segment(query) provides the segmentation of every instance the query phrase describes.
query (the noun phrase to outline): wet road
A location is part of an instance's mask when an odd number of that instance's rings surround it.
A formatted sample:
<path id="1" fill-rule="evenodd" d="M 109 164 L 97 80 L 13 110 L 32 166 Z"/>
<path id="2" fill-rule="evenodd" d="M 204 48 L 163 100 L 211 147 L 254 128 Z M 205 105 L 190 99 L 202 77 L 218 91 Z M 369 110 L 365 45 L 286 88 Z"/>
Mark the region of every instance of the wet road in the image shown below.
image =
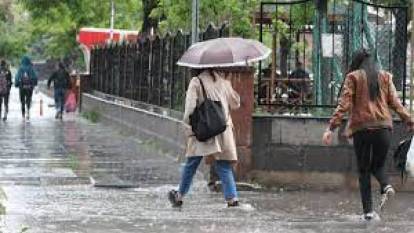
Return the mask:
<path id="1" fill-rule="evenodd" d="M 285 192 L 280 190 L 263 192 L 240 192 L 242 204 L 241 208 L 227 209 L 220 194 L 209 193 L 201 176 L 197 177 L 192 192 L 185 201 L 182 211 L 172 209 L 166 199 L 166 192 L 174 187 L 178 181 L 180 167 L 171 156 L 162 153 L 155 142 L 141 140 L 133 136 L 125 129 L 115 128 L 102 123 L 94 124 L 74 114 L 65 116 L 63 122 L 54 120 L 54 110 L 48 106 L 52 101 L 44 97 L 44 115 L 39 117 L 39 104 L 40 94 L 35 95 L 31 121 L 25 122 L 20 118 L 17 92 L 12 92 L 11 111 L 8 122 L 0 124 L 0 184 L 5 194 L 2 202 L 6 208 L 0 222 L 0 231 L 17 233 L 27 226 L 29 232 L 49 233 L 62 232 L 114 233 L 125 232 L 192 232 L 264 233 L 271 232 L 295 233 L 344 232 L 414 232 L 414 193 L 398 193 L 397 198 L 387 212 L 383 214 L 382 221 L 375 221 L 368 223 L 361 221 L 358 214 L 360 210 L 358 193 L 344 190 L 343 192 L 309 192 L 305 191 Z"/>

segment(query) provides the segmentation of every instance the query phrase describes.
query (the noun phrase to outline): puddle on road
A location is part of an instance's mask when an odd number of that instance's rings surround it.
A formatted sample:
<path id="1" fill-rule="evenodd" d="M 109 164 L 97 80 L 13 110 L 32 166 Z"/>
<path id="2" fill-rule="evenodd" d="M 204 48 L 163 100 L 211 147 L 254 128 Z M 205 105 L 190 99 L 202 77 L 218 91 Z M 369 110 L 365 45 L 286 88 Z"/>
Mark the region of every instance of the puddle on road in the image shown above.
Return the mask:
<path id="1" fill-rule="evenodd" d="M 104 127 L 96 128 L 73 121 L 56 122 L 35 116 L 31 123 L 12 122 L 6 126 L 11 138 L 20 145 L 7 147 L 1 161 L 3 168 L 0 172 L 6 178 L 12 178 L 9 185 L 4 185 L 4 196 L 9 198 L 2 201 L 0 192 L 0 204 L 4 203 L 3 213 L 0 223 L 0 229 L 8 233 L 18 233 L 25 225 L 29 226 L 29 233 L 101 232 L 106 233 L 134 232 L 153 233 L 167 232 L 174 233 L 216 232 L 221 233 L 317 233 L 330 232 L 335 233 L 414 232 L 414 209 L 412 205 L 413 196 L 402 193 L 399 206 L 380 221 L 366 223 L 356 214 L 360 209 L 358 194 L 354 193 L 282 192 L 240 192 L 241 206 L 228 209 L 221 193 L 213 193 L 209 192 L 205 181 L 197 178 L 181 210 L 173 209 L 167 199 L 167 192 L 178 187 L 170 184 L 178 181 L 180 166 L 164 157 L 157 160 L 148 152 L 159 149 L 158 145 L 151 141 L 139 141 L 127 137 L 127 132 L 113 136 L 111 129 Z M 131 189 L 97 188 L 87 184 L 89 175 L 106 175 L 111 178 L 110 183 L 118 183 L 126 181 L 139 181 L 139 187 Z"/>
<path id="2" fill-rule="evenodd" d="M 306 204 L 306 200 L 298 200 L 319 194 L 306 194 L 295 192 L 285 192 L 281 194 L 269 193 L 240 192 L 242 206 L 237 208 L 227 208 L 221 193 L 208 193 L 205 181 L 195 181 L 193 190 L 185 199 L 184 206 L 181 210 L 173 209 L 167 201 L 167 192 L 177 186 L 169 185 L 150 186 L 131 189 L 97 189 L 92 186 L 51 186 L 47 187 L 15 186 L 6 187 L 7 192 L 16 194 L 10 199 L 7 219 L 8 229 L 16 229 L 24 223 L 30 227 L 30 232 L 49 233 L 55 232 L 59 229 L 65 229 L 57 232 L 103 232 L 107 233 L 124 232 L 167 232 L 171 233 L 180 232 L 206 232 L 245 233 L 257 232 L 310 233 L 324 233 L 351 232 L 355 233 L 388 232 L 414 232 L 413 222 L 407 221 L 374 221 L 367 223 L 361 220 L 359 215 L 352 214 L 353 210 L 349 210 L 347 214 L 334 209 L 329 209 L 327 213 L 322 212 L 323 206 L 312 209 L 296 207 L 290 208 L 289 213 L 277 207 L 287 206 L 294 207 L 296 203 Z M 342 194 L 327 193 L 326 202 L 336 195 L 341 196 Z M 411 196 L 402 197 L 404 201 L 410 200 Z M 42 232 L 40 226 L 47 226 Z"/>

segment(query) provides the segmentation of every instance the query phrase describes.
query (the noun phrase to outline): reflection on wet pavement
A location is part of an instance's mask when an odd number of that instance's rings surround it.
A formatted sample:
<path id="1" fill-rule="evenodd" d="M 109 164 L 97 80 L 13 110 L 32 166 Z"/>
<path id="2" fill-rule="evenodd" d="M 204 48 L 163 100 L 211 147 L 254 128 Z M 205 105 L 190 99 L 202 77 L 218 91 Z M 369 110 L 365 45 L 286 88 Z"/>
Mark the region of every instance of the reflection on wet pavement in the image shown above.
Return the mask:
<path id="1" fill-rule="evenodd" d="M 46 107 L 52 101 L 43 96 L 45 103 L 44 116 L 39 116 L 38 111 L 40 94 L 35 95 L 31 122 L 22 122 L 17 103 L 17 93 L 13 92 L 12 107 L 8 122 L 0 124 L 0 184 L 7 198 L 2 201 L 6 207 L 6 213 L 0 221 L 1 231 L 17 233 L 26 226 L 30 229 L 26 232 L 50 233 L 63 232 L 113 233 L 124 232 L 190 232 L 262 233 L 275 232 L 291 233 L 302 232 L 311 233 L 332 232 L 414 232 L 414 193 L 398 193 L 397 199 L 383 216 L 383 220 L 366 223 L 360 220 L 357 214 L 360 210 L 358 193 L 345 191 L 339 193 L 298 191 L 292 192 L 275 191 L 261 192 L 241 192 L 242 207 L 232 209 L 227 208 L 221 195 L 209 192 L 201 176 L 197 176 L 191 194 L 184 200 L 184 207 L 180 210 L 171 208 L 166 199 L 166 193 L 176 185 L 179 179 L 179 166 L 172 157 L 163 154 L 153 145 L 127 134 L 123 129 L 117 129 L 101 123 L 93 124 L 75 115 L 66 115 L 63 122 L 54 120 L 54 109 Z"/>

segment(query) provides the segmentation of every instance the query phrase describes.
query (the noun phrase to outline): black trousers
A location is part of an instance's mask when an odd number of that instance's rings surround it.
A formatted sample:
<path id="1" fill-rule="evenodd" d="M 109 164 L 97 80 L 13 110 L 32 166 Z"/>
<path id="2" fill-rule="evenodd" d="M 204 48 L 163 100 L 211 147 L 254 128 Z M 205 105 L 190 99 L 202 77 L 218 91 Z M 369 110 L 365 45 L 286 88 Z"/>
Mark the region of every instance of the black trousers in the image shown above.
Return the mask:
<path id="1" fill-rule="evenodd" d="M 19 92 L 21 104 L 22 111 L 22 115 L 24 116 L 27 108 L 28 112 L 30 110 L 32 99 L 33 89 L 24 89 L 20 88 Z"/>
<path id="2" fill-rule="evenodd" d="M 385 164 L 388 151 L 390 146 L 391 136 L 391 129 L 374 129 L 372 130 L 365 130 L 357 132 L 353 135 L 354 143 L 354 147 L 357 159 L 360 191 L 364 214 L 373 211 L 372 203 L 371 186 L 371 173 L 377 180 L 381 187 L 381 192 L 383 192 L 385 186 L 389 184 L 388 176 L 385 173 Z"/>
<path id="3" fill-rule="evenodd" d="M 0 116 L 1 118 L 2 109 L 3 103 L 5 107 L 5 112 L 8 113 L 9 107 L 9 100 L 10 92 L 8 92 L 8 93 L 4 95 L 0 95 Z"/>

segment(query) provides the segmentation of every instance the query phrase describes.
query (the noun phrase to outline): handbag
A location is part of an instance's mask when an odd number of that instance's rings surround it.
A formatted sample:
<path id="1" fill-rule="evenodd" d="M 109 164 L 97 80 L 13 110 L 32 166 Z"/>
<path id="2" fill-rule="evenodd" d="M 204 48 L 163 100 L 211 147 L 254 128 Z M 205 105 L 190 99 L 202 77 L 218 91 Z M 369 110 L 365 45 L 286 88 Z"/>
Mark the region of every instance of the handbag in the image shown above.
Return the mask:
<path id="1" fill-rule="evenodd" d="M 414 142 L 411 137 L 407 139 L 406 139 L 401 142 L 400 143 L 395 152 L 393 158 L 394 156 L 394 163 L 398 171 L 400 171 L 401 178 L 402 184 L 406 180 L 407 176 L 414 176 Z"/>
<path id="2" fill-rule="evenodd" d="M 194 133 L 194 135 L 198 141 L 203 142 L 207 141 L 209 139 L 222 133 L 226 130 L 227 126 L 227 122 L 224 113 L 221 101 L 214 101 L 208 98 L 202 80 L 198 78 L 200 82 L 202 89 L 204 100 L 204 102 L 197 106 L 194 111 L 190 116 L 190 124 Z"/>
<path id="3" fill-rule="evenodd" d="M 413 141 L 411 137 L 411 140 L 410 147 L 407 153 L 407 157 L 405 169 L 409 177 L 414 177 L 414 139 Z"/>
<path id="4" fill-rule="evenodd" d="M 66 112 L 75 112 L 77 106 L 75 93 L 72 91 L 70 91 L 67 97 L 65 104 L 65 108 Z"/>

